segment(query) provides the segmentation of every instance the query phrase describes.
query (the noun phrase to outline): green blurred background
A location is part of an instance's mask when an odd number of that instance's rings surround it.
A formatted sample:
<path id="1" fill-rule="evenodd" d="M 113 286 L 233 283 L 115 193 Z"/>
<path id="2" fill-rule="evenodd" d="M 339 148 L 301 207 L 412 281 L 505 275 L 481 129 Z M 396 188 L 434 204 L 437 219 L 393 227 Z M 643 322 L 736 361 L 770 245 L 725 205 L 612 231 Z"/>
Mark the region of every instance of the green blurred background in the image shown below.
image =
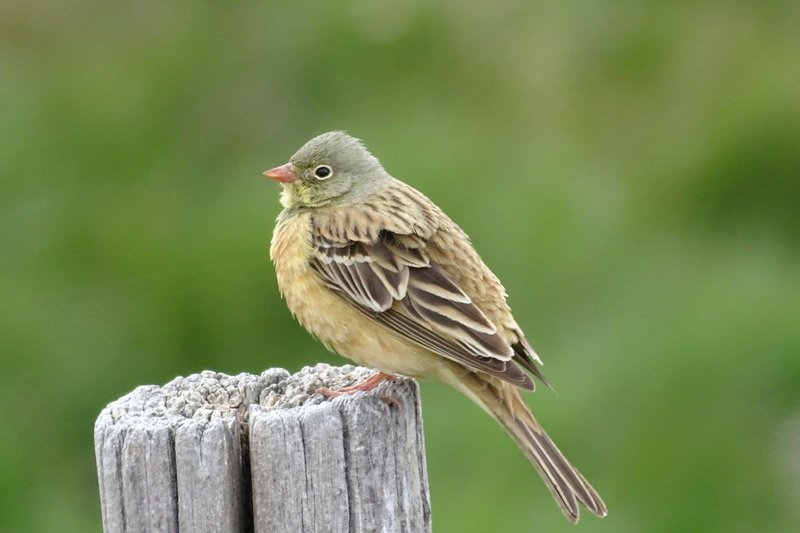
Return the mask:
<path id="1" fill-rule="evenodd" d="M 267 250 L 278 203 L 278 186 L 261 178 L 262 170 L 283 163 L 308 137 L 339 128 L 364 139 L 390 172 L 425 192 L 468 232 L 485 260 L 505 283 L 518 320 L 543 358 L 558 396 L 542 388 L 529 399 L 555 439 L 605 497 L 611 512 L 603 521 L 584 515 L 582 531 L 789 531 L 800 522 L 800 4 L 796 2 L 650 2 L 408 1 L 372 2 L 46 1 L 5 0 L 0 12 L 0 531 L 100 531 L 92 442 L 92 423 L 103 405 L 136 387 L 207 369 L 231 373 L 344 361 L 324 350 L 293 321 L 279 297 Z M 571 531 L 537 476 L 511 442 L 483 413 L 441 384 L 422 384 L 435 532 Z"/>

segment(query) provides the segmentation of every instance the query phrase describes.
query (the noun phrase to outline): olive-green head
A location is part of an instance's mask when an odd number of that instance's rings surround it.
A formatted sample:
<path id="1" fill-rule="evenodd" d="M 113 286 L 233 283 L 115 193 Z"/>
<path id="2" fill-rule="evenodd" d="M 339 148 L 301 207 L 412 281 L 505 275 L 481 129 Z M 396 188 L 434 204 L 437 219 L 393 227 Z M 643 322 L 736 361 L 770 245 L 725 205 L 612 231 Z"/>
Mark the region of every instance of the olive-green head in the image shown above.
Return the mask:
<path id="1" fill-rule="evenodd" d="M 286 208 L 303 207 L 321 207 L 331 205 L 349 205 L 362 201 L 382 185 L 385 180 L 390 179 L 378 160 L 368 151 L 361 141 L 342 131 L 332 131 L 313 138 L 298 150 L 290 159 L 288 163 L 265 172 L 264 175 L 283 184 L 281 202 Z"/>

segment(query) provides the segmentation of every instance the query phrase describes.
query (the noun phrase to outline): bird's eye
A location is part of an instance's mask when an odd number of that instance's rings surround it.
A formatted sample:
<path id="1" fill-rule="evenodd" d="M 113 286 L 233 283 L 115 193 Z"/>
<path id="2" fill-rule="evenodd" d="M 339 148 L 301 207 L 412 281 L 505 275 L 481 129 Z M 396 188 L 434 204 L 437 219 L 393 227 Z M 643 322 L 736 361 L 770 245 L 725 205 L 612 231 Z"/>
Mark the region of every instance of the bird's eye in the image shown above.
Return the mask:
<path id="1" fill-rule="evenodd" d="M 333 175 L 333 171 L 329 166 L 325 165 L 320 165 L 315 168 L 314 173 L 315 177 L 319 179 L 326 179 Z"/>

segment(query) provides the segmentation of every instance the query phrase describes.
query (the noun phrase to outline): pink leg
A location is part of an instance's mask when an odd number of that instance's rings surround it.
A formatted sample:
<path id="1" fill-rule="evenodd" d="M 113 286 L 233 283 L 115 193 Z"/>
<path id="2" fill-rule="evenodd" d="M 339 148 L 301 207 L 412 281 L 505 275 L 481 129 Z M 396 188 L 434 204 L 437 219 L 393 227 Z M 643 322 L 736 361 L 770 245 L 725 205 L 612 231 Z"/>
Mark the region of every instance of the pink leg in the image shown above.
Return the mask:
<path id="1" fill-rule="evenodd" d="M 381 383 L 385 381 L 396 381 L 396 376 L 381 372 L 377 372 L 364 380 L 354 385 L 334 390 L 327 387 L 322 387 L 317 390 L 317 392 L 329 398 L 333 398 L 357 392 L 365 392 L 373 389 Z"/>

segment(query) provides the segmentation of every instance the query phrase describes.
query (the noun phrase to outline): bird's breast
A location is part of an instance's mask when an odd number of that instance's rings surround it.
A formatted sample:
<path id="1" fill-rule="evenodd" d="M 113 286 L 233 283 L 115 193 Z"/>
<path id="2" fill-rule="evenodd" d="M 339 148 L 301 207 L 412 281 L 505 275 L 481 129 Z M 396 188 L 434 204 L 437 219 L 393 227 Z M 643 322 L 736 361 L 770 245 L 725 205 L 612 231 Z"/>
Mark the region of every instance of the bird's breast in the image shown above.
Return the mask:
<path id="1" fill-rule="evenodd" d="M 309 262 L 312 252 L 310 236 L 310 213 L 300 213 L 287 216 L 281 215 L 275 228 L 269 254 L 275 265 L 277 279 L 280 292 L 291 312 L 303 326 L 327 346 L 331 347 L 345 341 L 350 334 L 347 330 L 331 318 L 342 311 L 342 302 L 331 292 L 311 269 Z"/>
<path id="2" fill-rule="evenodd" d="M 270 254 L 275 266 L 279 290 L 291 312 L 301 324 L 306 329 L 328 348 L 335 351 L 359 364 L 379 369 L 385 372 L 415 377 L 422 377 L 434 374 L 440 362 L 440 358 L 399 337 L 393 332 L 368 318 L 326 286 L 310 266 L 309 260 L 313 252 L 311 241 L 311 216 L 308 212 L 280 216 L 272 238 Z"/>

